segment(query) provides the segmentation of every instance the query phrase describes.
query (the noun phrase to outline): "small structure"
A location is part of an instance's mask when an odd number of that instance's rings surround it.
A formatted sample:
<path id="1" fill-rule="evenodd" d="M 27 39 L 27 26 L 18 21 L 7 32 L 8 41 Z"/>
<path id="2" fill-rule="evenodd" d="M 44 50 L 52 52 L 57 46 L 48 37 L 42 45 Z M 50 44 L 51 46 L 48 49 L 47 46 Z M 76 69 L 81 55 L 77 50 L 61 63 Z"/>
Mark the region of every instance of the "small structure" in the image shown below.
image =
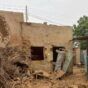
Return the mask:
<path id="1" fill-rule="evenodd" d="M 80 46 L 77 41 L 74 45 L 73 50 L 73 61 L 74 65 L 80 65 L 81 63 L 81 58 L 80 56 L 81 54 Z"/>
<path id="2" fill-rule="evenodd" d="M 23 13 L 13 12 L 0 11 L 0 17 L 2 17 L 6 20 L 5 21 L 8 25 L 8 30 L 9 36 L 5 38 L 7 38 L 4 43 L 2 42 L 4 45 L 5 48 L 8 43 L 8 46 L 20 46 L 22 44 L 22 40 L 24 39 L 30 41 L 30 45 L 29 43 L 30 48 L 30 52 L 29 52 L 31 59 L 31 67 L 34 69 L 39 70 L 37 69 L 41 70 L 42 69 L 46 71 L 52 71 L 53 69 L 53 67 L 52 62 L 56 62 L 57 58 L 57 54 L 56 50 L 59 50 L 60 48 L 64 48 L 68 51 L 71 50 L 72 52 L 72 41 L 71 41 L 73 38 L 72 33 L 73 35 L 72 28 L 69 26 L 63 26 L 49 25 L 45 24 L 47 23 L 42 24 L 38 23 L 25 23 L 23 19 L 24 19 L 23 17 Z M 0 44 L 0 47 L 2 47 L 2 44 Z M 0 31 L 1 33 L 1 29 Z"/>
<path id="3" fill-rule="evenodd" d="M 80 61 L 85 64 L 85 70 L 87 73 L 88 75 L 88 47 L 86 50 L 82 50 L 81 52 L 80 47 L 78 52 L 78 53 L 77 53 L 80 59 L 79 61 Z M 75 40 L 81 41 L 86 40 L 87 41 L 88 40 L 88 36 L 80 36 L 82 37 L 77 37 L 72 40 L 77 41 Z M 82 53 L 82 55 L 79 53 L 80 52 Z M 82 62 L 81 60 L 82 57 Z M 76 56 L 77 56 L 77 55 L 76 54 Z"/>

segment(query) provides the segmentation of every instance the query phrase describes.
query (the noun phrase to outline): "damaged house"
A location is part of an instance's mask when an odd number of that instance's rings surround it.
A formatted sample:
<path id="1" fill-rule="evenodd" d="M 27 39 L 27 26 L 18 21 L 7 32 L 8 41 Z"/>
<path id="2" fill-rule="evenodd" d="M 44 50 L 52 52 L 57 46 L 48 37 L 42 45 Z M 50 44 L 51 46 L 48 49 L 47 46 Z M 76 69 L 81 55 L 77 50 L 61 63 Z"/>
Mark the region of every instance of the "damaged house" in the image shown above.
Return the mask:
<path id="1" fill-rule="evenodd" d="M 0 11 L 0 41 L 1 39 L 0 43 L 0 47 L 4 47 L 9 46 L 7 47 L 21 46 L 23 39 L 29 41 L 30 50 L 29 51 L 31 52 L 28 52 L 30 56 L 29 59 L 31 59 L 31 67 L 36 70 L 36 69 L 39 70 L 44 69 L 42 70 L 49 71 L 53 71 L 53 67 L 52 63 L 55 62 L 56 62 L 57 58 L 57 54 L 56 50 L 59 50 L 61 48 L 65 48 L 67 51 L 72 50 L 73 46 L 72 48 L 72 43 L 71 41 L 73 37 L 72 34 L 72 28 L 68 26 L 63 26 L 49 25 L 45 23 L 44 24 L 36 23 L 30 23 L 32 22 L 28 23 L 24 22 L 24 20 L 23 13 L 16 12 Z M 3 26 L 7 28 L 1 30 L 2 25 Z"/>

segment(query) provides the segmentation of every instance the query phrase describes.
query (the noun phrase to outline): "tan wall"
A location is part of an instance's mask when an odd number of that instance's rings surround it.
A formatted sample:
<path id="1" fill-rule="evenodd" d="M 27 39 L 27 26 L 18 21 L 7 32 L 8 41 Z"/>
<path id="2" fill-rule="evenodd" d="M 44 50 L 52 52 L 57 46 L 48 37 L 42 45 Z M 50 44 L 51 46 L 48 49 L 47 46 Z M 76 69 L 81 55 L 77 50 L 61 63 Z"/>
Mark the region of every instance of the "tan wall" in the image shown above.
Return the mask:
<path id="1" fill-rule="evenodd" d="M 9 30 L 10 35 L 9 38 L 11 46 L 12 45 L 19 45 L 21 42 L 21 35 L 20 37 L 21 29 L 20 22 L 23 22 L 23 14 L 22 13 L 12 12 L 4 11 L 0 11 L 0 16 L 1 16 L 5 17 L 5 21 L 6 21 L 9 27 L 10 31 Z"/>
<path id="2" fill-rule="evenodd" d="M 72 33 L 71 27 L 65 26 L 57 26 L 51 25 L 37 24 L 32 23 L 30 24 L 23 23 L 22 28 L 23 26 L 23 36 L 27 39 L 31 41 L 31 45 L 36 46 L 49 46 L 47 45 L 52 46 L 66 46 L 64 47 L 69 48 L 69 45 L 67 44 L 71 44 L 70 41 L 71 39 L 72 41 L 72 36 L 73 38 Z"/>
<path id="3" fill-rule="evenodd" d="M 81 51 L 80 53 L 80 47 L 76 48 L 75 49 L 75 54 L 76 60 L 76 64 L 78 65 L 82 64 L 81 63 L 80 59 L 81 61 L 80 56 Z"/>
<path id="4" fill-rule="evenodd" d="M 32 24 L 24 23 L 22 24 L 23 36 L 23 37 L 28 40 L 30 40 L 31 46 L 42 46 L 47 49 L 44 51 L 44 54 L 47 58 L 46 57 L 44 61 L 38 61 L 37 60 L 38 66 L 40 62 L 40 66 L 39 66 L 41 70 L 42 65 L 45 63 L 47 63 L 48 66 L 49 64 L 48 68 L 48 69 L 52 69 L 50 68 L 49 67 L 51 67 L 51 63 L 48 62 L 51 62 L 53 60 L 53 56 L 52 47 L 55 46 L 59 47 L 62 46 L 66 48 L 68 51 L 68 49 L 72 49 L 72 42 L 69 40 L 72 40 L 72 31 L 71 27 L 61 26 L 50 25 L 40 24 L 30 23 Z M 36 67 L 35 62 L 37 61 L 33 61 L 33 67 L 37 68 Z M 45 68 L 44 66 L 43 69 Z"/>

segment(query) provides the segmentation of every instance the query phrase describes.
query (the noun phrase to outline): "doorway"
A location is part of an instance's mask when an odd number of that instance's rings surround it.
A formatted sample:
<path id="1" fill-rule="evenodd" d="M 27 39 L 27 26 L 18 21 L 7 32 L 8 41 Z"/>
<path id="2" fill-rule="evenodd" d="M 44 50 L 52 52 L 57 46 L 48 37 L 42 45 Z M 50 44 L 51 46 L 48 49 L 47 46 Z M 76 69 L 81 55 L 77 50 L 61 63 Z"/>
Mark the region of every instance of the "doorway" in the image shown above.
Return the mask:
<path id="1" fill-rule="evenodd" d="M 55 47 L 51 48 L 54 50 L 52 50 L 53 54 L 53 72 L 55 68 L 55 64 L 57 60 L 58 54 L 56 51 L 57 50 L 65 49 L 65 47 Z"/>
<path id="2" fill-rule="evenodd" d="M 56 62 L 57 60 L 58 52 L 57 54 L 56 50 L 64 49 L 64 47 L 53 47 L 53 62 Z"/>

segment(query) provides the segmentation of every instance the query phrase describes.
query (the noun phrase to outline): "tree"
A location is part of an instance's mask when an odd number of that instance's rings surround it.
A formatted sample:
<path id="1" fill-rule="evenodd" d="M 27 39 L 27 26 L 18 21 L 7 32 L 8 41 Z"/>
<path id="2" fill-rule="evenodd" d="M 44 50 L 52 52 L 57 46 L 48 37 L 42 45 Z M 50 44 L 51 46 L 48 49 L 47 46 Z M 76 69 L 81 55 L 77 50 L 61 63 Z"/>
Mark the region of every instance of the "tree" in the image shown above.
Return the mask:
<path id="1" fill-rule="evenodd" d="M 77 25 L 73 25 L 74 31 L 74 36 L 78 37 L 83 36 L 87 36 L 88 34 L 88 16 L 84 16 L 82 17 L 77 21 Z M 84 41 L 80 41 L 81 49 L 85 49 L 88 48 L 88 41 L 86 40 Z"/>

